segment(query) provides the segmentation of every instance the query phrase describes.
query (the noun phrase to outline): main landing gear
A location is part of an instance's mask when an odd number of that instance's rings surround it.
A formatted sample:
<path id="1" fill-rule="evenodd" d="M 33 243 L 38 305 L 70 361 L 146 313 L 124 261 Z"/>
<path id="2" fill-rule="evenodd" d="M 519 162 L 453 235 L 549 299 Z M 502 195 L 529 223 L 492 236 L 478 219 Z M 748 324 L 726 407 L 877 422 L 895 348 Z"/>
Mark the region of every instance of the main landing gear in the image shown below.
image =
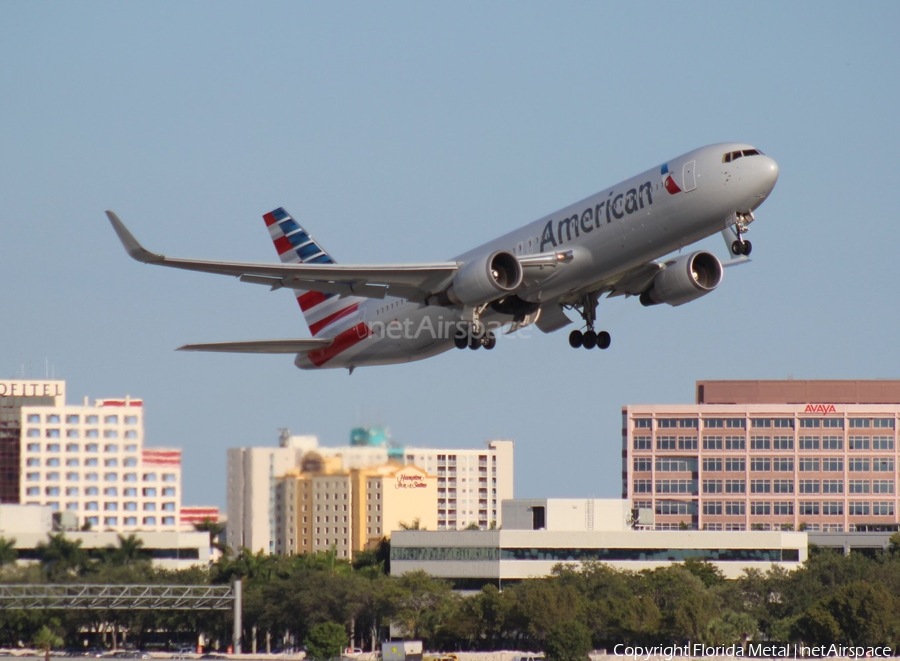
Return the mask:
<path id="1" fill-rule="evenodd" d="M 569 336 L 569 343 L 572 348 L 584 348 L 589 349 L 598 348 L 605 351 L 611 344 L 611 335 L 606 331 L 595 332 L 594 325 L 596 318 L 596 309 L 599 300 L 594 294 L 588 294 L 583 297 L 581 304 L 571 306 L 578 310 L 584 321 L 587 330 L 573 330 Z"/>
<path id="2" fill-rule="evenodd" d="M 476 320 L 458 329 L 454 337 L 454 344 L 459 349 L 464 349 L 467 347 L 473 350 L 483 347 L 488 350 L 492 350 L 496 345 L 497 340 L 493 332 L 487 331 L 482 323 L 476 317 Z"/>
<path id="3" fill-rule="evenodd" d="M 747 232 L 749 223 L 753 220 L 752 214 L 743 214 L 735 213 L 734 231 L 737 233 L 737 239 L 732 242 L 731 247 L 732 254 L 736 256 L 749 256 L 752 249 L 752 245 L 750 241 L 743 239 L 743 234 Z"/>

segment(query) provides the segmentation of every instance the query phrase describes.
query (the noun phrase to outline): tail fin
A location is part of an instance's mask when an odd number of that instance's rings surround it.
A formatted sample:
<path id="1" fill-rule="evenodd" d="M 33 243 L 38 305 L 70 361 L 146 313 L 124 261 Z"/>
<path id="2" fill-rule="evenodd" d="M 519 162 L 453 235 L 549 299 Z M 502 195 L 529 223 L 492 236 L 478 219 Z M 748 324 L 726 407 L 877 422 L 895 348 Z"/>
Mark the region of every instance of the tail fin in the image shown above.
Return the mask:
<path id="1" fill-rule="evenodd" d="M 281 207 L 263 216 L 271 237 L 282 263 L 289 264 L 331 264 L 336 263 L 326 251 Z M 349 296 L 341 299 L 337 294 L 312 291 L 295 290 L 296 297 L 312 335 L 317 336 L 326 329 L 337 330 L 340 322 L 356 316 L 358 305 L 366 298 Z M 325 336 L 334 334 L 330 332 Z"/>

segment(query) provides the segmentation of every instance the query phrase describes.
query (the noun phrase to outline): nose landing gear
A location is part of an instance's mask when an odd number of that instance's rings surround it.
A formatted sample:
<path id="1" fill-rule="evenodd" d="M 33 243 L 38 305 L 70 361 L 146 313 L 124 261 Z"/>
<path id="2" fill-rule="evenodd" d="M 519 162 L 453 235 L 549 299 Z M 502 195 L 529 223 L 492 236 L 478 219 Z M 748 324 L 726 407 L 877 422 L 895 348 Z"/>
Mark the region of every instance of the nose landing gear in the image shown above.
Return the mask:
<path id="1" fill-rule="evenodd" d="M 594 323 L 596 319 L 596 309 L 598 302 L 598 297 L 592 294 L 587 294 L 583 298 L 581 303 L 571 306 L 578 311 L 585 323 L 587 330 L 573 330 L 569 336 L 569 343 L 572 348 L 582 348 L 589 349 L 598 348 L 604 351 L 611 345 L 611 335 L 606 331 L 595 332 Z"/>
<path id="2" fill-rule="evenodd" d="M 730 248 L 733 256 L 749 256 L 752 250 L 752 245 L 750 241 L 744 239 L 743 236 L 748 230 L 748 224 L 754 220 L 752 212 L 748 214 L 735 213 L 732 231 L 732 235 L 737 237 L 731 244 Z"/>

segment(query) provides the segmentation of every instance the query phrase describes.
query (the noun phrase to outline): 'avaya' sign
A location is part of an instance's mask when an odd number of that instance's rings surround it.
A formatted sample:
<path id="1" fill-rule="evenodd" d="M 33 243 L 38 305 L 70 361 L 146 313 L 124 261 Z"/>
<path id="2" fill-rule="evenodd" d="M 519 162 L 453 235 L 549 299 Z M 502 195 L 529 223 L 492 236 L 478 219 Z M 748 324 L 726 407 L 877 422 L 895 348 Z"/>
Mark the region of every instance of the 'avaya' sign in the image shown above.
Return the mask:
<path id="1" fill-rule="evenodd" d="M 804 413 L 818 413 L 823 415 L 833 413 L 837 413 L 835 406 L 832 404 L 807 404 L 805 410 L 804 408 Z"/>

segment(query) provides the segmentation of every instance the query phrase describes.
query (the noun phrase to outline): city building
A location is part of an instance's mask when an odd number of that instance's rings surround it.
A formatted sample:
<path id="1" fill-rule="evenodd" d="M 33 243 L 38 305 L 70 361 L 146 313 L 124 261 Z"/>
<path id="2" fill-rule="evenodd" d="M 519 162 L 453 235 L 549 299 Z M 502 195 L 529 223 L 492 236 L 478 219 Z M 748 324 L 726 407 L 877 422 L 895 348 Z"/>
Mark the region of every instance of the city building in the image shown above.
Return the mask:
<path id="1" fill-rule="evenodd" d="M 65 403 L 65 381 L 0 380 L 0 504 L 6 503 L 15 504 L 20 502 L 22 421 L 21 410 L 23 406 L 59 406 Z"/>
<path id="2" fill-rule="evenodd" d="M 623 407 L 622 455 L 623 495 L 637 509 L 652 509 L 658 530 L 685 528 L 716 531 L 763 530 L 803 530 L 827 532 L 851 532 L 864 528 L 876 528 L 898 523 L 898 415 L 900 411 L 900 381 L 790 381 L 697 381 L 695 404 L 630 405 Z"/>
<path id="3" fill-rule="evenodd" d="M 98 555 L 110 548 L 118 548 L 120 532 L 96 531 L 61 530 L 57 524 L 60 518 L 49 506 L 0 504 L 0 539 L 14 541 L 18 562 L 29 563 L 39 561 L 39 544 L 47 544 L 50 534 L 64 533 L 66 539 L 79 542 L 89 555 Z M 209 536 L 206 532 L 148 531 L 138 531 L 133 533 L 142 544 L 141 550 L 147 554 L 155 567 L 172 570 L 183 569 L 198 565 L 207 566 L 211 559 Z"/>
<path id="4" fill-rule="evenodd" d="M 278 479 L 276 485 L 276 554 L 291 554 L 334 550 L 339 558 L 351 558 L 353 553 L 371 547 L 394 530 L 411 525 L 434 530 L 437 526 L 437 478 L 414 466 L 394 462 L 366 468 L 344 468 L 340 457 L 323 457 L 315 452 L 309 452 L 303 458 L 301 467 Z"/>
<path id="5" fill-rule="evenodd" d="M 481 449 L 436 449 L 400 446 L 394 443 L 382 427 L 352 429 L 350 446 L 320 447 L 315 436 L 292 436 L 287 429 L 280 434 L 279 447 L 261 448 L 234 448 L 228 450 L 227 506 L 228 510 L 228 542 L 235 551 L 243 547 L 256 551 L 276 552 L 276 480 L 292 470 L 299 469 L 306 454 L 313 451 L 320 459 L 339 458 L 344 471 L 382 466 L 393 461 L 418 467 L 437 478 L 436 530 L 467 528 L 472 525 L 486 528 L 501 525 L 500 501 L 513 497 L 513 474 L 514 443 L 510 440 L 491 440 Z"/>
<path id="6" fill-rule="evenodd" d="M 97 399 L 91 405 L 86 397 L 81 405 L 66 404 L 66 383 L 61 380 L 0 380 L 0 503 L 49 507 L 53 512 L 66 514 L 77 528 L 115 532 L 160 531 L 192 530 L 192 521 L 181 522 L 182 474 L 180 449 L 144 447 L 144 402 L 135 398 Z M 215 508 L 202 508 L 195 513 L 210 515 Z M 190 519 L 194 510 L 186 510 Z"/>
<path id="7" fill-rule="evenodd" d="M 500 587 L 511 582 L 550 575 L 555 565 L 579 566 L 586 561 L 602 562 L 617 569 L 640 570 L 660 567 L 692 558 L 710 562 L 730 578 L 737 578 L 746 569 L 767 570 L 777 565 L 786 569 L 798 568 L 807 558 L 807 534 L 799 532 L 759 531 L 736 533 L 701 531 L 632 530 L 630 505 L 625 501 L 615 499 L 549 499 L 503 501 L 504 528 L 500 530 L 424 531 L 396 531 L 391 538 L 391 574 L 398 575 L 420 570 L 452 582 L 459 590 L 477 590 L 489 583 Z"/>

